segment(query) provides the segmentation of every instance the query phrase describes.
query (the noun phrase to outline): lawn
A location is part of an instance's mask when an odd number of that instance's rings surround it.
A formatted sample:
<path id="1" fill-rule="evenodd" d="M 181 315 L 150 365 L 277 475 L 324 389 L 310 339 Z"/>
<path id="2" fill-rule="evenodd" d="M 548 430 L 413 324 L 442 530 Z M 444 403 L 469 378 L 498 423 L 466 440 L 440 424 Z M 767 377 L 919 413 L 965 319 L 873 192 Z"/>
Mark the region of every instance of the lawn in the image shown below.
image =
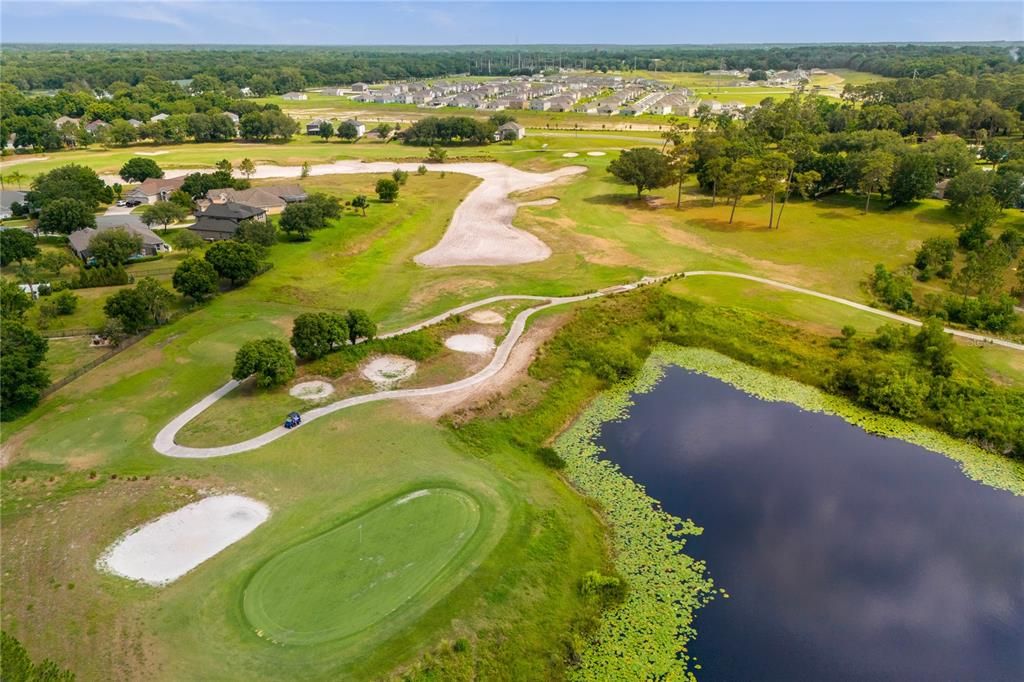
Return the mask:
<path id="1" fill-rule="evenodd" d="M 465 574 L 464 561 L 477 553 L 471 550 L 494 529 L 480 527 L 483 514 L 479 500 L 464 491 L 448 488 L 432 488 L 413 491 L 392 499 L 321 534 L 274 556 L 256 572 L 244 590 L 243 611 L 258 635 L 278 644 L 306 645 L 346 639 L 344 646 L 353 646 L 352 638 L 364 639 L 387 618 L 389 628 L 401 627 L 396 621 L 408 621 L 410 606 L 422 610 L 431 605 L 427 592 L 437 599 Z"/>

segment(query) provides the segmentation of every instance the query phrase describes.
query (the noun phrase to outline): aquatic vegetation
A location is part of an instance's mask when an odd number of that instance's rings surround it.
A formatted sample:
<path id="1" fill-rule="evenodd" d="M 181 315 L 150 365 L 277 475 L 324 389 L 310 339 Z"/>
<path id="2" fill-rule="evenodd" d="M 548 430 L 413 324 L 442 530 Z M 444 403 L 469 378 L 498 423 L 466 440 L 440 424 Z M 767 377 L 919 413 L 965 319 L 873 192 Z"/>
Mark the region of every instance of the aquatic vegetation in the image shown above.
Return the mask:
<path id="1" fill-rule="evenodd" d="M 644 488 L 620 472 L 617 466 L 600 458 L 600 447 L 594 443 L 602 424 L 627 416 L 631 394 L 651 390 L 661 376 L 662 363 L 648 363 L 634 380 L 618 385 L 598 396 L 568 430 L 556 441 L 555 449 L 566 461 L 566 474 L 583 493 L 600 503 L 611 528 L 614 567 L 627 580 L 629 589 L 623 602 L 602 613 L 599 624 L 583 651 L 579 665 L 570 672 L 573 680 L 639 679 L 694 679 L 687 669 L 686 643 L 696 635 L 693 622 L 696 610 L 714 597 L 714 587 L 703 563 L 683 554 L 686 536 L 701 534 L 702 528 L 665 512 L 657 501 L 647 495 Z"/>
<path id="2" fill-rule="evenodd" d="M 629 582 L 625 601 L 603 612 L 598 626 L 581 654 L 579 665 L 570 672 L 573 680 L 638 679 L 695 679 L 695 671 L 688 669 L 687 643 L 696 638 L 695 612 L 716 596 L 728 596 L 715 589 L 704 563 L 684 554 L 686 537 L 703 532 L 695 523 L 668 514 L 641 486 L 622 473 L 617 465 L 600 458 L 602 449 L 596 442 L 603 424 L 626 418 L 635 394 L 650 392 L 662 377 L 667 366 L 672 365 L 717 378 L 761 400 L 793 403 L 805 410 L 838 416 L 876 435 L 899 438 L 957 461 L 968 478 L 1024 496 L 1024 463 L 995 454 L 927 427 L 879 414 L 805 384 L 761 370 L 708 349 L 664 344 L 657 346 L 635 378 L 618 384 L 597 396 L 572 425 L 555 441 L 555 449 L 566 462 L 565 473 L 581 492 L 599 503 L 609 525 L 615 570 Z"/>

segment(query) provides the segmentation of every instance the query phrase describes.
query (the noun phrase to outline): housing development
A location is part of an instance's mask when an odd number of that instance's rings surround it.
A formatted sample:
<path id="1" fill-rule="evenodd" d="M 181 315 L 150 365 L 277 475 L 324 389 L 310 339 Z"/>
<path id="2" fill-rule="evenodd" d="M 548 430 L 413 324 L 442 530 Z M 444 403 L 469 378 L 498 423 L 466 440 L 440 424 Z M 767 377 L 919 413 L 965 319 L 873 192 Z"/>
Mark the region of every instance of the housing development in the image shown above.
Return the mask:
<path id="1" fill-rule="evenodd" d="M 810 4 L 796 12 L 784 3 L 545 3 L 543 26 L 519 4 L 155 3 L 137 7 L 39 2 L 0 6 L 0 663 L 3 680 L 410 680 L 1024 680 L 1024 534 L 1024 65 L 1007 24 L 1024 19 L 1018 4 L 898 3 Z M 248 45 L 218 44 L 238 33 Z"/>

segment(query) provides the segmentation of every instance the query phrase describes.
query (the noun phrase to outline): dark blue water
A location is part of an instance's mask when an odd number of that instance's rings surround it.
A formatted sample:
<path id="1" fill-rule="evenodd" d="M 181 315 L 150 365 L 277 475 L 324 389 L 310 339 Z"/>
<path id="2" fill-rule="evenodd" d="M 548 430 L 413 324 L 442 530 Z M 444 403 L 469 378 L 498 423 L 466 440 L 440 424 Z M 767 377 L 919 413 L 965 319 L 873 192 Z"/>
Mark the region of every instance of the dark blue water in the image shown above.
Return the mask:
<path id="1" fill-rule="evenodd" d="M 686 553 L 705 560 L 717 586 L 727 589 L 730 599 L 718 598 L 697 613 L 698 638 L 689 647 L 701 665 L 701 680 L 835 680 L 1024 680 L 1024 499 L 968 480 L 953 461 L 902 441 L 875 437 L 835 417 L 804 412 L 791 404 L 761 402 L 715 379 L 672 368 L 653 392 L 637 396 L 628 420 L 605 425 L 600 440 L 612 460 L 676 516 L 692 519 L 706 530 L 702 536 L 687 540 Z"/>

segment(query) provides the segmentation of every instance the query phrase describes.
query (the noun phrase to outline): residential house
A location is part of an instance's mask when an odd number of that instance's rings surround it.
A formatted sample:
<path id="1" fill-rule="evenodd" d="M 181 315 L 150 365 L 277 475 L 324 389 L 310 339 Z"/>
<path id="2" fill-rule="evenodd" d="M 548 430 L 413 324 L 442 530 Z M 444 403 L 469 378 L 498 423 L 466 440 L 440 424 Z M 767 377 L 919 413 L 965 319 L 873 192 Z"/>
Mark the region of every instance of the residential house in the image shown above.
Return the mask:
<path id="1" fill-rule="evenodd" d="M 131 257 L 136 258 L 157 255 L 162 252 L 168 252 L 172 249 L 159 237 L 148 228 L 136 225 L 118 225 L 100 226 L 96 228 L 85 228 L 71 233 L 68 237 L 69 244 L 74 253 L 86 263 L 90 263 L 93 258 L 90 246 L 92 240 L 97 234 L 114 229 L 123 229 L 128 232 L 142 238 L 142 247 L 138 253 Z"/>
<path id="2" fill-rule="evenodd" d="M 306 135 L 319 135 L 321 126 L 326 121 L 318 118 L 313 120 L 306 124 Z"/>
<path id="3" fill-rule="evenodd" d="M 155 115 L 150 118 L 150 122 L 160 122 L 169 118 L 169 114 L 165 113 L 160 113 Z"/>
<path id="4" fill-rule="evenodd" d="M 254 96 L 254 94 L 250 87 L 247 86 L 240 89 L 240 94 L 244 97 L 250 97 Z"/>
<path id="5" fill-rule="evenodd" d="M 526 135 L 526 128 L 520 124 L 514 121 L 510 121 L 500 126 L 499 126 L 495 134 L 495 141 L 506 140 L 522 140 Z"/>
<path id="6" fill-rule="evenodd" d="M 232 112 L 228 111 L 229 112 L 223 112 L 223 115 L 231 120 L 236 127 L 237 127 L 240 121 L 240 116 Z"/>
<path id="7" fill-rule="evenodd" d="M 354 125 L 356 129 L 357 137 L 363 137 L 366 133 L 366 128 L 365 124 L 359 121 L 354 119 L 351 119 L 343 122 L 344 123 L 350 123 Z"/>
<path id="8" fill-rule="evenodd" d="M 208 241 L 219 241 L 233 238 L 237 231 L 242 221 L 251 219 L 265 221 L 267 213 L 264 209 L 234 202 L 228 201 L 224 203 L 212 203 L 205 210 L 198 214 L 196 223 L 188 228 Z"/>
<path id="9" fill-rule="evenodd" d="M 167 200 L 172 193 L 180 188 L 184 181 L 184 177 L 178 177 L 176 178 L 151 178 L 146 180 L 126 194 L 126 199 L 133 199 L 152 204 L 158 201 Z"/>
<path id="10" fill-rule="evenodd" d="M 343 96 L 346 92 L 340 87 L 328 87 L 321 90 L 321 94 L 325 95 L 334 96 Z"/>
<path id="11" fill-rule="evenodd" d="M 352 84 L 351 89 L 354 92 L 365 92 L 369 90 L 369 84 L 362 82 L 359 82 Z"/>
<path id="12" fill-rule="evenodd" d="M 283 100 L 298 101 L 306 101 L 308 98 L 307 94 L 302 92 L 289 92 L 283 95 Z"/>
<path id="13" fill-rule="evenodd" d="M 134 128 L 140 128 L 143 124 L 140 120 L 132 118 L 127 120 L 128 123 Z"/>
<path id="14" fill-rule="evenodd" d="M 76 126 L 80 124 L 80 119 L 67 116 L 61 116 L 55 120 L 54 123 L 55 128 L 60 129 L 65 125 L 70 123 Z"/>
<path id="15" fill-rule="evenodd" d="M 14 202 L 24 206 L 26 191 L 6 190 L 0 190 L 0 220 L 11 218 L 13 215 L 11 207 Z"/>
<path id="16" fill-rule="evenodd" d="M 205 209 L 214 204 L 237 203 L 265 210 L 269 214 L 276 214 L 281 212 L 287 204 L 306 200 L 308 196 L 304 190 L 298 185 L 274 185 L 270 186 L 256 187 L 245 190 L 236 190 L 228 188 L 210 190 L 201 204 L 201 208 Z"/>
<path id="17" fill-rule="evenodd" d="M 85 125 L 84 129 L 89 133 L 94 134 L 104 128 L 109 127 L 110 124 L 106 122 L 99 119 L 97 119 Z"/>

